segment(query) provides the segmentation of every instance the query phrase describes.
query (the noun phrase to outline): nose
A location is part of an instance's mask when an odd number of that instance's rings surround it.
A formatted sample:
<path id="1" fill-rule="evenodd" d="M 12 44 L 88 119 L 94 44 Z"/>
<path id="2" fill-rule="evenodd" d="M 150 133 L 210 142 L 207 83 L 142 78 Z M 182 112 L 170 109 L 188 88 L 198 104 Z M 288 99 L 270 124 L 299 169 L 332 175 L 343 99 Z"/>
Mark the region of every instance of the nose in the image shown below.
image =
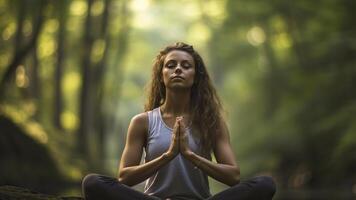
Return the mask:
<path id="1" fill-rule="evenodd" d="M 175 73 L 181 73 L 182 72 L 182 68 L 180 64 L 177 64 L 176 68 L 175 69 Z"/>

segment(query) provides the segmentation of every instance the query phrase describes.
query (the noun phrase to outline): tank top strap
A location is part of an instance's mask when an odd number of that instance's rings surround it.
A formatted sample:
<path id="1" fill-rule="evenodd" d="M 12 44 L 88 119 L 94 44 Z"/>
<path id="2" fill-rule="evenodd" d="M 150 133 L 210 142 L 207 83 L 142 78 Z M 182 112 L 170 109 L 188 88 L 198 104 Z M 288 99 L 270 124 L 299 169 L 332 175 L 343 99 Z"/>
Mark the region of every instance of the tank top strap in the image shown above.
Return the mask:
<path id="1" fill-rule="evenodd" d="M 155 132 L 154 131 L 159 124 L 159 119 L 160 121 L 159 116 L 160 118 L 159 113 L 159 108 L 160 107 L 156 108 L 150 111 L 148 111 L 148 137 L 153 136 L 151 135 Z"/>

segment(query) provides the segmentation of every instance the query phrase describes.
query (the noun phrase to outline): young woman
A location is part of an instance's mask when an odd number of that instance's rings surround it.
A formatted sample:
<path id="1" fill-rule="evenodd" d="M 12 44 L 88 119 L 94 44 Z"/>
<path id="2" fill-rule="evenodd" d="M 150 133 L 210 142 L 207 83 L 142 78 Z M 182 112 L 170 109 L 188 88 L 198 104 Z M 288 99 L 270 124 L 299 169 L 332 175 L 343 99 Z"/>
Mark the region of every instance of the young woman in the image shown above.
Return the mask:
<path id="1" fill-rule="evenodd" d="M 203 199 L 218 200 L 236 199 L 234 200 L 250 199 L 263 200 L 272 199 L 275 192 L 275 183 L 270 177 L 264 176 L 257 177 L 240 183 L 240 170 L 235 160 L 235 156 L 231 147 L 228 130 L 221 113 L 221 104 L 209 76 L 201 56 L 189 45 L 179 42 L 165 48 L 161 51 L 154 62 L 152 78 L 149 86 L 148 101 L 145 107 L 145 112 L 133 117 L 128 129 L 126 143 L 120 163 L 118 179 L 96 174 L 87 175 L 84 179 L 82 185 L 85 199 L 89 200 L 96 199 L 122 199 L 127 200 L 148 199 L 197 200 Z M 208 176 L 232 187 L 213 196 L 209 193 Z M 129 187 L 147 180 L 143 193 Z M 143 151 L 145 152 L 145 163 L 139 164 Z M 216 163 L 211 160 L 211 152 L 216 157 Z"/>

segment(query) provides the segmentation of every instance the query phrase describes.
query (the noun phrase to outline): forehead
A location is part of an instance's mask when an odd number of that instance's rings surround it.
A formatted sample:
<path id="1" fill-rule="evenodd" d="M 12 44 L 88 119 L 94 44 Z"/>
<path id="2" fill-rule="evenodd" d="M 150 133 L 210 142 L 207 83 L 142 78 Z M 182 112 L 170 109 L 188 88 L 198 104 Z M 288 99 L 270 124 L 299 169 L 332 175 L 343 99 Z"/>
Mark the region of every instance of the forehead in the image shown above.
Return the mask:
<path id="1" fill-rule="evenodd" d="M 166 62 L 170 60 L 175 60 L 179 61 L 182 60 L 186 60 L 192 62 L 194 62 L 194 60 L 192 56 L 188 53 L 184 51 L 178 50 L 173 50 L 169 52 L 165 58 L 164 62 Z"/>

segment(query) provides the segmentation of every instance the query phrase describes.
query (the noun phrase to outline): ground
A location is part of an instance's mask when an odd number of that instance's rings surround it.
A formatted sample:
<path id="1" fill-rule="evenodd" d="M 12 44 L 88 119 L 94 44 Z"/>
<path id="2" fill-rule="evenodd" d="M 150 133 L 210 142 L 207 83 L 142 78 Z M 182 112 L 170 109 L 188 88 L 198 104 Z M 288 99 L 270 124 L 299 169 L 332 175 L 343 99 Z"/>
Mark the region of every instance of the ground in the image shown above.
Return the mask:
<path id="1" fill-rule="evenodd" d="M 0 199 L 3 200 L 52 200 L 85 200 L 81 197 L 64 197 L 52 195 L 44 194 L 24 188 L 20 187 L 4 185 L 5 186 L 0 186 Z"/>

